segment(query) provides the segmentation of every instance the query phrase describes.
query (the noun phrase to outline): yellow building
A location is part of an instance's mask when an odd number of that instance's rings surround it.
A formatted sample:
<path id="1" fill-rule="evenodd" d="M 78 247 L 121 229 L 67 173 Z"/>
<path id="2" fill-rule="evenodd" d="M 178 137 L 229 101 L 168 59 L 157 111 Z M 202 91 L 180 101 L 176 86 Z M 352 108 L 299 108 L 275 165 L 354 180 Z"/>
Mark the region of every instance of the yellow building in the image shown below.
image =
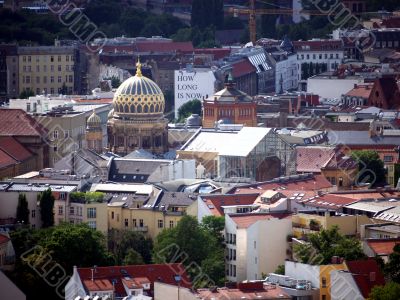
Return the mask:
<path id="1" fill-rule="evenodd" d="M 101 122 L 101 118 L 97 115 L 95 111 L 93 111 L 92 115 L 87 119 L 86 136 L 87 148 L 96 152 L 97 153 L 101 153 L 103 148 L 102 145 L 103 134 Z"/>
<path id="2" fill-rule="evenodd" d="M 40 46 L 36 47 L 18 47 L 18 70 L 19 78 L 18 93 L 29 90 L 37 95 L 42 93 L 49 94 L 72 94 L 74 91 L 74 83 L 75 77 L 74 73 L 76 66 L 75 67 L 76 48 L 69 46 L 55 47 L 57 46 Z"/>
<path id="3" fill-rule="evenodd" d="M 129 230 L 140 232 L 153 239 L 165 228 L 174 228 L 186 212 L 187 207 L 197 199 L 198 197 L 189 193 L 177 192 L 166 192 L 148 184 L 96 184 L 92 186 L 92 191 L 101 191 L 107 194 L 107 198 L 111 198 L 108 204 L 108 229 Z"/>
<path id="4" fill-rule="evenodd" d="M 323 215 L 302 213 L 292 214 L 293 232 L 293 236 L 297 238 L 301 238 L 305 235 L 311 233 L 315 233 L 320 231 L 320 229 L 329 229 L 335 226 L 339 226 L 339 232 L 344 235 L 352 236 L 360 234 L 360 226 L 362 225 L 375 223 L 371 219 L 364 215 L 330 215 L 328 212 Z"/>

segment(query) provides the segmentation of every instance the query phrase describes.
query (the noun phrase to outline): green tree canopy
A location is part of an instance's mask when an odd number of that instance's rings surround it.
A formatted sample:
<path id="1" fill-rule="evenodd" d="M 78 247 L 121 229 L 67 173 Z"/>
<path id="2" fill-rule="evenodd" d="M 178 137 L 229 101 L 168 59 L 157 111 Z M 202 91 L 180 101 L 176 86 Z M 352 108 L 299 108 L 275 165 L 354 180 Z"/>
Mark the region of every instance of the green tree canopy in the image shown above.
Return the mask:
<path id="1" fill-rule="evenodd" d="M 94 202 L 98 202 L 100 203 L 104 201 L 104 198 L 105 194 L 101 192 L 74 192 L 70 193 L 70 199 L 77 202 L 87 203 Z"/>
<path id="2" fill-rule="evenodd" d="M 154 261 L 157 263 L 182 262 L 188 269 L 188 273 L 194 278 L 200 274 L 201 271 L 214 281 L 212 283 L 203 277 L 195 282 L 196 287 L 205 286 L 212 284 L 220 284 L 224 282 L 225 273 L 224 268 L 224 249 L 212 232 L 199 225 L 195 217 L 189 216 L 184 216 L 179 222 L 177 226 L 173 228 L 163 230 L 156 238 L 153 253 Z"/>
<path id="3" fill-rule="evenodd" d="M 201 110 L 202 104 L 200 100 L 195 99 L 190 101 L 189 101 L 182 105 L 178 110 L 178 118 L 179 122 L 182 122 L 188 117 L 192 114 L 196 114 L 201 115 Z"/>
<path id="4" fill-rule="evenodd" d="M 365 258 L 360 242 L 353 238 L 346 237 L 340 234 L 337 226 L 335 226 L 330 229 L 323 229 L 319 232 L 308 235 L 309 243 L 295 245 L 294 249 L 296 256 L 302 261 L 300 262 L 318 265 L 329 264 L 333 256 L 337 256 L 345 259 L 346 260 L 355 260 Z"/>
<path id="5" fill-rule="evenodd" d="M 28 203 L 26 199 L 26 195 L 22 193 L 20 193 L 18 197 L 18 203 L 16 215 L 17 222 L 25 224 L 29 224 L 29 216 L 30 212 L 28 208 Z"/>
<path id="6" fill-rule="evenodd" d="M 223 0 L 193 0 L 192 5 L 191 23 L 192 27 L 198 26 L 201 29 L 203 29 L 210 26 L 214 26 L 215 28 L 220 29 L 223 27 L 224 21 Z"/>
<path id="7" fill-rule="evenodd" d="M 43 229 L 54 225 L 54 211 L 53 213 L 54 203 L 55 199 L 50 188 L 37 195 L 40 203 L 40 209 L 42 225 Z"/>
<path id="8" fill-rule="evenodd" d="M 143 258 L 142 257 L 138 252 L 133 249 L 128 249 L 128 250 L 123 261 L 123 265 L 135 265 L 144 264 Z"/>
<path id="9" fill-rule="evenodd" d="M 390 282 L 386 284 L 384 285 L 386 286 L 375 286 L 372 290 L 370 294 L 368 299 L 371 300 L 398 300 L 400 295 L 400 284 L 395 282 Z"/>
<path id="10" fill-rule="evenodd" d="M 152 258 L 151 254 L 153 245 L 151 238 L 147 238 L 141 233 L 128 230 L 119 230 L 113 229 L 109 231 L 108 238 L 108 246 L 110 251 L 114 254 L 115 258 L 117 264 L 122 264 L 126 258 L 128 254 L 129 250 L 133 250 L 139 254 L 141 258 L 144 263 L 152 263 Z"/>
<path id="11" fill-rule="evenodd" d="M 351 157 L 357 161 L 359 165 L 359 171 L 357 179 L 357 183 L 370 183 L 374 186 L 378 186 L 386 183 L 385 175 L 386 173 L 383 162 L 380 158 L 378 153 L 376 151 L 368 150 L 360 150 L 358 151 L 352 151 Z"/>
<path id="12" fill-rule="evenodd" d="M 398 244 L 394 246 L 393 251 L 394 252 L 389 255 L 389 259 L 388 261 L 384 268 L 385 274 L 391 278 L 391 280 L 395 282 L 400 284 L 400 244 Z"/>

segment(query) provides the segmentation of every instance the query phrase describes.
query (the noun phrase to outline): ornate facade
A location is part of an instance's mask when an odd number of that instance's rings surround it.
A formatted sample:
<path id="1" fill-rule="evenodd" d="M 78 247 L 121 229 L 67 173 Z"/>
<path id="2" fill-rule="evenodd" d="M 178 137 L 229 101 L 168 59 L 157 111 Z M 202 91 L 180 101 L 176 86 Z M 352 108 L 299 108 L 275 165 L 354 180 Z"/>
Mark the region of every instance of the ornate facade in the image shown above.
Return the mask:
<path id="1" fill-rule="evenodd" d="M 167 138 L 167 126 L 168 122 L 163 115 L 165 104 L 164 96 L 161 90 L 155 82 L 142 75 L 140 62 L 138 61 L 136 75 L 131 77 L 121 84 L 114 95 L 113 104 L 113 109 L 110 113 L 107 125 L 108 135 L 108 149 L 120 155 L 125 155 L 137 149 L 143 149 L 155 154 L 162 154 L 166 152 L 168 143 Z"/>
<path id="2" fill-rule="evenodd" d="M 100 117 L 93 111 L 92 115 L 87 119 L 86 137 L 87 147 L 97 153 L 101 153 L 102 151 L 102 140 L 103 136 Z"/>
<path id="3" fill-rule="evenodd" d="M 244 126 L 257 127 L 257 104 L 255 100 L 245 93 L 235 88 L 232 77 L 230 75 L 228 81 L 225 85 L 225 88 L 219 91 L 212 96 L 204 100 L 203 101 L 203 128 L 211 128 L 215 127 L 215 123 L 221 120 L 231 124 L 243 124 Z"/>

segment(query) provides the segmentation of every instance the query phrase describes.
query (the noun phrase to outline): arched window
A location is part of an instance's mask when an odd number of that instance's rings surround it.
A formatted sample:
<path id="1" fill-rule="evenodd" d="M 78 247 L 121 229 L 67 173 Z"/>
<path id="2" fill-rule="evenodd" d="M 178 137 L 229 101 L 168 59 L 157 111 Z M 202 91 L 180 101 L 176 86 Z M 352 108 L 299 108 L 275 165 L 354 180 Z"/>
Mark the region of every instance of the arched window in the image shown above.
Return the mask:
<path id="1" fill-rule="evenodd" d="M 133 113 L 135 113 L 136 112 L 135 107 L 135 105 L 131 104 L 130 108 L 130 112 Z"/>
<path id="2" fill-rule="evenodd" d="M 148 105 L 145 105 L 144 108 L 144 113 L 148 113 L 149 112 L 149 108 Z"/>
<path id="3" fill-rule="evenodd" d="M 154 111 L 154 106 L 152 103 L 150 106 L 150 112 L 153 113 Z"/>
<path id="4" fill-rule="evenodd" d="M 137 107 L 137 113 L 142 113 L 142 107 L 143 106 L 139 105 Z"/>

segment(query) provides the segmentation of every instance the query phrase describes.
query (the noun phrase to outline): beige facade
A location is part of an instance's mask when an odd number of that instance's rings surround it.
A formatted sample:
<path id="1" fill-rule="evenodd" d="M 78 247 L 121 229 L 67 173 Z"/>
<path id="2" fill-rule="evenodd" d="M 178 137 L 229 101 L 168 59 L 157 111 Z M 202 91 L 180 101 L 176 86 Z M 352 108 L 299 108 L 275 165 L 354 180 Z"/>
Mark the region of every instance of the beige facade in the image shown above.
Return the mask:
<path id="1" fill-rule="evenodd" d="M 40 94 L 44 92 L 46 94 L 57 94 L 61 93 L 66 94 L 72 94 L 74 91 L 75 51 L 74 47 L 39 46 L 41 47 L 18 47 L 18 72 L 19 76 L 18 93 L 29 90 L 36 94 Z"/>
<path id="2" fill-rule="evenodd" d="M 141 232 L 147 236 L 151 237 L 153 240 L 164 228 L 171 228 L 175 227 L 182 217 L 184 212 L 187 210 L 183 207 L 178 207 L 172 212 L 159 211 L 150 209 L 140 208 L 125 208 L 121 205 L 111 204 L 108 207 L 108 219 L 109 229 L 130 230 Z"/>
<path id="3" fill-rule="evenodd" d="M 300 213 L 292 215 L 293 229 L 293 235 L 297 238 L 301 238 L 304 234 L 315 233 L 322 229 L 330 229 L 334 226 L 338 226 L 340 234 L 351 236 L 359 235 L 361 230 L 362 225 L 374 223 L 371 219 L 364 215 L 356 215 L 330 216 L 328 213 L 323 216 L 312 214 Z"/>

